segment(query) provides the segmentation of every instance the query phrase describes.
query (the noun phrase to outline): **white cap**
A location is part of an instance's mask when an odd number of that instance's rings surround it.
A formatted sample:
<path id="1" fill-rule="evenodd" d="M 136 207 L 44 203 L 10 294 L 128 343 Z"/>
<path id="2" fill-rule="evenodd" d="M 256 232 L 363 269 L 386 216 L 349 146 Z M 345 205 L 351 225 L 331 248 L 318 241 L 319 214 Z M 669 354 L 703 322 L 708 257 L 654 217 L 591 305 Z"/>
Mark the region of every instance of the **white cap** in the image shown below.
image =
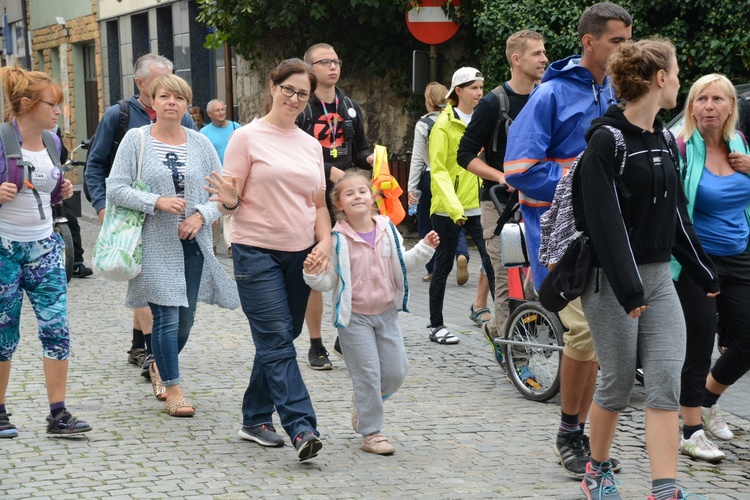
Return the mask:
<path id="1" fill-rule="evenodd" d="M 458 86 L 475 81 L 484 81 L 484 78 L 480 71 L 471 67 L 462 67 L 453 74 L 451 86 L 445 99 L 449 98 L 454 89 Z"/>

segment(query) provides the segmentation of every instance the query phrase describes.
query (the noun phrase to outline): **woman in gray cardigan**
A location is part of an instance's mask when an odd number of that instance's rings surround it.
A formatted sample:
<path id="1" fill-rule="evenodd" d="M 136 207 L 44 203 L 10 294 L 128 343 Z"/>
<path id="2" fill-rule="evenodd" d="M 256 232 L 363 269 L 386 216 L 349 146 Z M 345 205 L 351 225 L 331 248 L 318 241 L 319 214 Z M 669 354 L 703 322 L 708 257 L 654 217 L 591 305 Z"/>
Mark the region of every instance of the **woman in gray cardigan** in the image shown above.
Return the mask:
<path id="1" fill-rule="evenodd" d="M 212 171 L 221 171 L 221 163 L 210 141 L 199 133 L 181 126 L 180 121 L 192 99 L 192 93 L 186 82 L 175 74 L 156 78 L 149 90 L 157 120 L 154 124 L 128 131 L 119 147 L 108 182 L 108 202 L 146 213 L 142 235 L 142 272 L 129 282 L 126 303 L 130 308 L 150 307 L 154 317 L 152 344 L 155 362 L 150 369 L 154 395 L 160 400 L 166 400 L 167 414 L 182 417 L 194 416 L 195 409 L 183 396 L 180 386 L 178 355 L 188 340 L 198 300 L 232 310 L 239 305 L 237 288 L 213 255 L 211 225 L 221 214 L 215 204 L 208 201 L 209 195 L 204 189 L 205 179 Z M 141 180 L 151 188 L 150 193 L 134 189 L 132 185 L 137 175 L 137 164 L 142 142 L 144 149 Z"/>

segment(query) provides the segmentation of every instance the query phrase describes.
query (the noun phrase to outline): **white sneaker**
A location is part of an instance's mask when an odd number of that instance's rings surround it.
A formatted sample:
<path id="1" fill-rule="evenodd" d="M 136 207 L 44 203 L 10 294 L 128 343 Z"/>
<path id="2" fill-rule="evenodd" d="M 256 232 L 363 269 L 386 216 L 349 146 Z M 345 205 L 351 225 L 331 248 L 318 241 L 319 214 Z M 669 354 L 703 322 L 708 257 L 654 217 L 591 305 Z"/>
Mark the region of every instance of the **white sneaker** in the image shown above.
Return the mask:
<path id="1" fill-rule="evenodd" d="M 706 436 L 702 429 L 693 433 L 689 439 L 681 438 L 680 445 L 680 450 L 682 454 L 701 460 L 709 462 L 718 462 L 726 458 L 725 454 L 712 442 Z"/>
<path id="2" fill-rule="evenodd" d="M 721 416 L 720 408 L 718 404 L 715 404 L 709 408 L 701 407 L 702 416 L 705 428 L 714 436 L 722 440 L 731 440 L 734 436 Z"/>

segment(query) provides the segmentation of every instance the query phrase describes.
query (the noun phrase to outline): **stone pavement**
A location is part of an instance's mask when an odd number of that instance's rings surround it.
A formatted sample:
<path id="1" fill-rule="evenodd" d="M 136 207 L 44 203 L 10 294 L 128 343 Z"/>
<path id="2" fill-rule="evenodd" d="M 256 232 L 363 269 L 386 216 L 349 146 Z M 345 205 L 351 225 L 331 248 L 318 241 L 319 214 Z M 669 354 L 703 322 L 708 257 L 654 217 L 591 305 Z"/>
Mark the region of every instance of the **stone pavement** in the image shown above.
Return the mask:
<path id="1" fill-rule="evenodd" d="M 72 352 L 67 401 L 74 413 L 94 426 L 94 430 L 84 437 L 71 439 L 47 438 L 44 418 L 48 411 L 34 316 L 27 302 L 23 311 L 22 342 L 14 361 L 7 402 L 21 436 L 0 442 L 4 457 L 0 465 L 0 498 L 269 498 L 366 498 L 389 497 L 436 498 L 582 498 L 578 482 L 557 465 L 551 447 L 559 416 L 559 396 L 546 403 L 535 403 L 522 398 L 491 359 L 490 349 L 480 332 L 468 319 L 468 307 L 474 295 L 479 258 L 472 258 L 470 283 L 459 288 L 450 277 L 445 308 L 448 326 L 462 337 L 460 345 L 440 346 L 427 340 L 427 284 L 421 282 L 422 270 L 411 273 L 412 313 L 400 315 L 411 369 L 403 388 L 386 404 L 386 434 L 398 451 L 391 457 L 374 456 L 359 450 L 361 438 L 350 429 L 351 385 L 343 361 L 334 358 L 334 370 L 315 373 L 306 366 L 307 332 L 296 341 L 302 373 L 315 405 L 324 447 L 318 458 L 299 464 L 289 441 L 284 448 L 267 449 L 238 438 L 241 402 L 250 372 L 253 348 L 244 314 L 199 304 L 192 336 L 180 359 L 185 394 L 196 406 L 197 416 L 187 419 L 169 418 L 151 393 L 150 384 L 125 360 L 131 333 L 131 314 L 122 306 L 126 284 L 109 282 L 97 276 L 70 282 L 69 305 L 72 334 Z M 741 413 L 726 416 L 736 436 L 732 443 L 721 445 L 729 458 L 718 466 L 679 458 L 679 481 L 693 492 L 707 494 L 713 499 L 750 499 L 750 414 L 747 395 L 750 384 L 746 377 L 721 400 L 725 410 Z M 651 484 L 643 439 L 643 389 L 636 385 L 630 408 L 622 416 L 613 452 L 623 463 L 621 492 L 624 498 L 646 498 Z M 81 221 L 88 263 L 99 226 L 90 216 Z M 335 333 L 325 312 L 324 336 L 331 350 Z M 222 254 L 219 259 L 230 270 L 231 262 Z"/>

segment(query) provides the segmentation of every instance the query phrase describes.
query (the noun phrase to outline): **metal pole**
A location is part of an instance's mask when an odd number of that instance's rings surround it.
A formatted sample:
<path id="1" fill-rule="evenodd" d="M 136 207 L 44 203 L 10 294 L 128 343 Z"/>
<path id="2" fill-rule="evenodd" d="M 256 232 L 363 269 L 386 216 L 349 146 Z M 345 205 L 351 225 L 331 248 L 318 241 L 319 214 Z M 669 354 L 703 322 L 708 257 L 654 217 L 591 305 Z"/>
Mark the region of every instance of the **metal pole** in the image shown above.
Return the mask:
<path id="1" fill-rule="evenodd" d="M 225 43 L 224 51 L 225 67 L 225 82 L 226 104 L 227 118 L 231 121 L 235 121 L 234 114 L 233 89 L 231 48 L 228 43 Z"/>
<path id="2" fill-rule="evenodd" d="M 430 61 L 429 62 L 429 67 L 430 81 L 438 81 L 438 60 L 437 45 L 430 45 L 429 56 Z"/>

